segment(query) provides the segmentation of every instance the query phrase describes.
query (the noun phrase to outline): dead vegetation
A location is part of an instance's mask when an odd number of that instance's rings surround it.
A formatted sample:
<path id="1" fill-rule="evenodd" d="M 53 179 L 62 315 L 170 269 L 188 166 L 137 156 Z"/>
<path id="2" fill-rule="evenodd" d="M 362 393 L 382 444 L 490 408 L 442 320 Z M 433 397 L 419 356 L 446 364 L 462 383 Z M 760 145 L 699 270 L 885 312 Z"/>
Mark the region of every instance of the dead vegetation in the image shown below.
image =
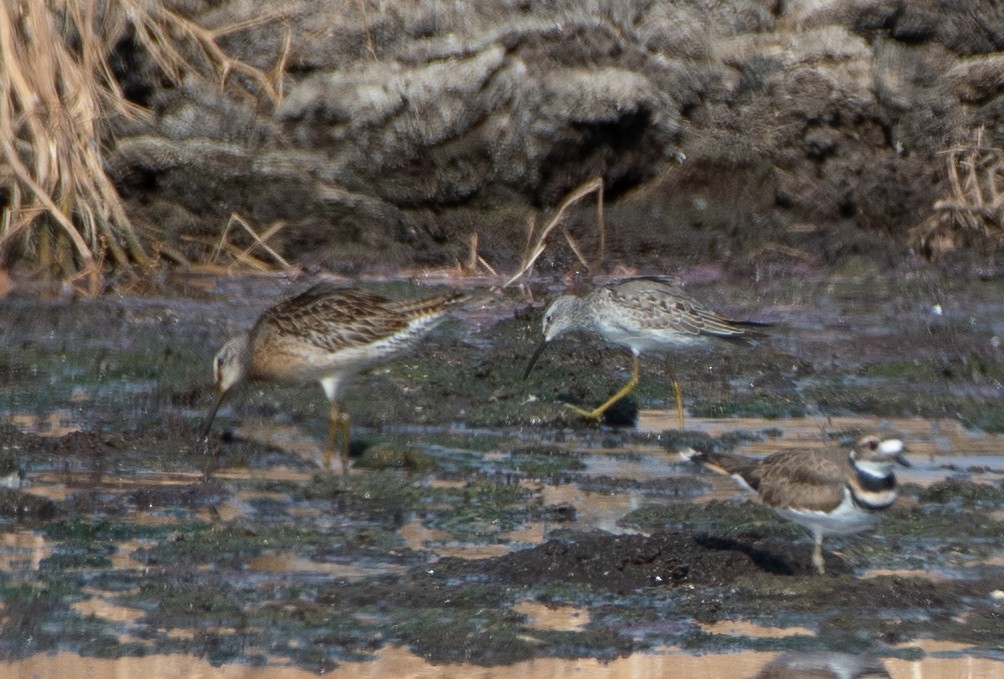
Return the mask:
<path id="1" fill-rule="evenodd" d="M 602 177 L 594 177 L 569 192 L 555 210 L 553 215 L 543 227 L 538 229 L 536 212 L 532 212 L 527 219 L 526 240 L 518 267 L 515 272 L 506 276 L 500 287 L 507 287 L 518 284 L 525 297 L 532 298 L 526 280 L 532 276 L 535 264 L 548 247 L 556 247 L 555 240 L 551 235 L 559 227 L 565 243 L 582 266 L 591 274 L 596 274 L 601 268 L 605 259 L 606 235 L 604 212 L 604 186 Z M 597 196 L 596 247 L 592 257 L 588 257 L 567 226 L 562 225 L 568 209 L 594 192 Z M 477 232 L 472 232 L 469 237 L 468 257 L 459 267 L 465 275 L 478 275 L 485 274 L 498 279 L 500 274 L 479 250 L 479 237 Z"/>
<path id="2" fill-rule="evenodd" d="M 982 128 L 975 133 L 973 143 L 956 147 L 943 152 L 950 195 L 936 201 L 933 206 L 934 214 L 914 232 L 915 243 L 925 252 L 935 255 L 960 246 L 977 242 L 987 244 L 996 249 L 1004 245 L 1004 150 L 984 143 L 984 132 Z"/>
<path id="3" fill-rule="evenodd" d="M 270 74 L 228 57 L 215 42 L 222 33 L 205 30 L 170 9 L 165 3 L 136 0 L 68 0 L 59 3 L 31 0 L 0 5 L 0 179 L 0 266 L 30 261 L 44 274 L 77 282 L 90 294 L 97 294 L 107 271 L 149 266 L 150 252 L 162 252 L 156 244 L 149 249 L 131 224 L 117 190 L 105 172 L 105 151 L 109 142 L 109 123 L 118 118 L 149 122 L 148 113 L 128 100 L 117 82 L 110 60 L 116 45 L 129 35 L 149 56 L 164 76 L 177 82 L 183 77 L 203 77 L 274 106 L 280 99 L 284 57 Z M 254 23 L 276 19 L 265 15 Z M 225 31 L 242 30 L 247 26 L 236 26 Z"/>
<path id="4" fill-rule="evenodd" d="M 260 234 L 239 214 L 233 213 L 227 223 L 209 258 L 208 267 L 217 269 L 224 273 L 229 273 L 237 269 L 259 272 L 286 271 L 292 270 L 293 266 L 268 244 L 269 240 L 286 226 L 285 222 L 280 220 L 273 223 Z M 238 226 L 251 241 L 251 246 L 241 247 L 232 242 L 231 231 L 238 231 Z M 265 258 L 256 255 L 255 250 L 259 250 L 264 254 Z M 220 260 L 226 254 L 226 262 Z"/>
<path id="5" fill-rule="evenodd" d="M 560 225 L 568 208 L 594 192 L 597 196 L 597 235 L 598 243 L 592 263 L 586 256 L 567 228 L 562 228 L 562 234 L 568 246 L 582 265 L 591 273 L 595 272 L 603 262 L 605 255 L 605 225 L 603 207 L 603 178 L 596 177 L 584 183 L 569 193 L 558 207 L 550 221 L 540 229 L 536 228 L 536 216 L 532 214 L 527 222 L 527 240 L 518 270 L 506 281 L 503 287 L 507 287 L 517 282 L 522 286 L 537 260 L 545 251 L 548 243 L 548 238 L 554 229 Z"/>

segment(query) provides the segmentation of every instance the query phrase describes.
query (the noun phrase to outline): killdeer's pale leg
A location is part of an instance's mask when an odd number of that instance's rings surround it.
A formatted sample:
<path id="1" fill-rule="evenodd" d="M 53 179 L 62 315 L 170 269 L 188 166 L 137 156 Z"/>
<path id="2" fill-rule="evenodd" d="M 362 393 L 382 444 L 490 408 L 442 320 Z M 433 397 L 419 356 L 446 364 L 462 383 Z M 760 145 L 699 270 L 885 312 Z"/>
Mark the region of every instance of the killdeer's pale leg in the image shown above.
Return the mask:
<path id="1" fill-rule="evenodd" d="M 823 533 L 817 530 L 814 530 L 814 543 L 812 555 L 812 563 L 820 575 L 825 574 L 825 565 L 822 552 L 822 547 Z"/>

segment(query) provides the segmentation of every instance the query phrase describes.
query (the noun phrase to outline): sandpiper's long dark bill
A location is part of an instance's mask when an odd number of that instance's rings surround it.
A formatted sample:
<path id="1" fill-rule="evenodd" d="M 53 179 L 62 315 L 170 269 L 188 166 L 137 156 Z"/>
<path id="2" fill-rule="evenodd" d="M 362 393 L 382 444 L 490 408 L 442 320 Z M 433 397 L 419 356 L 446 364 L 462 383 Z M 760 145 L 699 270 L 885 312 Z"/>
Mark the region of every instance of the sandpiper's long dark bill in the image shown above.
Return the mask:
<path id="1" fill-rule="evenodd" d="M 349 415 L 341 406 L 341 392 L 348 378 L 393 359 L 411 349 L 446 317 L 449 310 L 468 299 L 468 294 L 458 293 L 408 300 L 392 300 L 370 291 L 339 287 L 322 282 L 295 296 L 281 301 L 264 312 L 251 329 L 228 340 L 214 357 L 214 376 L 217 394 L 200 432 L 200 440 L 207 437 L 220 406 L 228 393 L 248 381 L 263 381 L 292 384 L 320 382 L 331 404 L 324 468 L 329 468 L 336 441 L 340 436 L 342 470 L 347 472 L 349 437 Z"/>
<path id="2" fill-rule="evenodd" d="M 898 492 L 897 482 L 893 469 L 894 465 L 911 466 L 904 456 L 905 446 L 898 438 L 881 439 L 875 436 L 865 436 L 859 440 L 853 449 L 831 448 L 783 451 L 761 459 L 726 453 L 686 451 L 680 454 L 686 459 L 698 462 L 715 471 L 732 476 L 741 486 L 758 494 L 761 501 L 772 508 L 781 516 L 806 527 L 812 532 L 815 540 L 812 562 L 819 573 L 824 573 L 821 542 L 825 536 L 850 534 L 872 528 L 878 520 L 880 513 L 895 502 Z"/>
<path id="3" fill-rule="evenodd" d="M 218 389 L 209 412 L 200 430 L 199 436 L 199 440 L 203 440 L 207 438 L 211 429 L 212 425 L 215 420 L 216 415 L 228 392 Z"/>
<path id="4" fill-rule="evenodd" d="M 698 346 L 719 340 L 746 345 L 755 344 L 762 334 L 751 329 L 770 325 L 761 322 L 731 320 L 704 306 L 667 281 L 657 278 L 637 278 L 598 287 L 581 297 L 566 295 L 556 298 L 545 311 L 543 318 L 543 339 L 531 357 L 524 375 L 526 379 L 548 343 L 567 332 L 584 332 L 598 335 L 608 342 L 631 350 L 633 357 L 631 379 L 604 403 L 592 410 L 574 409 L 589 419 L 600 419 L 605 411 L 636 388 L 639 378 L 639 356 L 644 353 L 665 351 Z M 673 378 L 680 428 L 683 428 L 682 392 L 679 383 Z"/>
<path id="5" fill-rule="evenodd" d="M 528 363 L 523 377 L 524 381 L 528 378 L 531 371 L 542 353 L 547 346 L 548 342 L 547 340 L 542 340 L 537 347 Z"/>

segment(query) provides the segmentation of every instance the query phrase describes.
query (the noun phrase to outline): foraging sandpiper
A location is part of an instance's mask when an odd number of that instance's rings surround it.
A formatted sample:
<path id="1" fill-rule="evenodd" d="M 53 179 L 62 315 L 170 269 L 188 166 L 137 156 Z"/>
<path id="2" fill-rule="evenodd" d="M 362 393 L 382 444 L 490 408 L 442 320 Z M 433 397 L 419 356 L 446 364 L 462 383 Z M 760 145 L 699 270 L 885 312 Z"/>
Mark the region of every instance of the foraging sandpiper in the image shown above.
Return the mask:
<path id="1" fill-rule="evenodd" d="M 218 394 L 201 431 L 200 440 L 205 439 L 223 399 L 231 390 L 247 381 L 264 381 L 299 385 L 319 380 L 331 404 L 324 468 L 329 469 L 337 435 L 341 435 L 341 461 L 343 473 L 347 472 L 350 418 L 341 405 L 341 392 L 348 378 L 394 358 L 407 351 L 444 319 L 450 308 L 468 299 L 466 294 L 459 293 L 414 300 L 393 301 L 370 291 L 339 287 L 322 282 L 293 297 L 281 301 L 265 311 L 250 330 L 229 339 L 214 357 L 214 376 Z"/>
<path id="2" fill-rule="evenodd" d="M 701 463 L 712 470 L 732 476 L 741 486 L 758 494 L 761 501 L 775 510 L 777 514 L 810 529 L 815 541 L 811 562 L 821 575 L 825 571 L 821 547 L 824 536 L 852 534 L 873 527 L 878 520 L 880 512 L 890 507 L 897 497 L 897 482 L 893 470 L 894 462 L 909 468 L 910 464 L 903 454 L 905 449 L 902 440 L 893 438 L 883 439 L 871 435 L 861 438 L 850 452 L 840 447 L 819 449 L 782 451 L 759 459 L 728 453 L 702 453 L 691 450 L 680 453 L 686 459 Z"/>
<path id="3" fill-rule="evenodd" d="M 654 278 L 637 278 L 598 287 L 582 297 L 563 295 L 554 300 L 543 315 L 543 339 L 531 358 L 524 375 L 525 380 L 548 343 L 564 333 L 578 331 L 595 333 L 610 343 L 629 348 L 633 354 L 632 373 L 628 382 L 604 403 L 592 410 L 571 407 L 585 417 L 596 420 L 600 419 L 605 411 L 632 391 L 639 382 L 639 357 L 641 353 L 699 346 L 716 339 L 752 346 L 759 335 L 748 328 L 769 325 L 764 323 L 731 320 L 702 305 L 665 280 Z M 682 391 L 674 375 L 672 378 L 680 428 L 684 427 Z"/>

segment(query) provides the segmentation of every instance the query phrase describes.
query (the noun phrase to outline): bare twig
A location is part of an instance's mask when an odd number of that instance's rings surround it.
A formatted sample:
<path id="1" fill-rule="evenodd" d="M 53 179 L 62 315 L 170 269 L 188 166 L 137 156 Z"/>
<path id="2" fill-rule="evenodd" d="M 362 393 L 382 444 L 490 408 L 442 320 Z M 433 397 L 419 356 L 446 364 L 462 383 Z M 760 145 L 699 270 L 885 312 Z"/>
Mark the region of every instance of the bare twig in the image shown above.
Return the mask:
<path id="1" fill-rule="evenodd" d="M 266 229 L 264 233 L 258 234 L 245 219 L 236 213 L 232 213 L 222 231 L 219 239 L 210 256 L 210 262 L 215 263 L 224 250 L 232 256 L 233 261 L 227 266 L 227 270 L 232 270 L 235 266 L 244 265 L 256 270 L 275 270 L 275 265 L 270 265 L 263 260 L 251 256 L 251 252 L 258 248 L 262 249 L 273 261 L 278 263 L 282 269 L 290 269 L 291 265 L 271 247 L 267 244 L 268 240 L 287 225 L 281 220 L 275 222 Z M 228 237 L 234 225 L 240 226 L 252 238 L 253 244 L 246 248 L 241 248 L 231 243 Z"/>
<path id="2" fill-rule="evenodd" d="M 603 185 L 602 178 L 595 178 L 586 182 L 575 189 L 562 201 L 551 221 L 542 228 L 539 234 L 534 237 L 534 221 L 529 222 L 529 229 L 527 247 L 522 258 L 519 270 L 505 283 L 503 287 L 511 285 L 530 271 L 538 258 L 546 249 L 546 240 L 550 233 L 562 220 L 567 209 L 588 195 L 594 192 L 598 194 L 599 210 L 598 228 L 600 232 L 600 256 L 604 242 L 604 230 L 602 216 L 602 201 Z M 566 234 L 566 238 L 576 255 L 587 268 L 591 268 L 578 250 L 571 238 Z"/>

